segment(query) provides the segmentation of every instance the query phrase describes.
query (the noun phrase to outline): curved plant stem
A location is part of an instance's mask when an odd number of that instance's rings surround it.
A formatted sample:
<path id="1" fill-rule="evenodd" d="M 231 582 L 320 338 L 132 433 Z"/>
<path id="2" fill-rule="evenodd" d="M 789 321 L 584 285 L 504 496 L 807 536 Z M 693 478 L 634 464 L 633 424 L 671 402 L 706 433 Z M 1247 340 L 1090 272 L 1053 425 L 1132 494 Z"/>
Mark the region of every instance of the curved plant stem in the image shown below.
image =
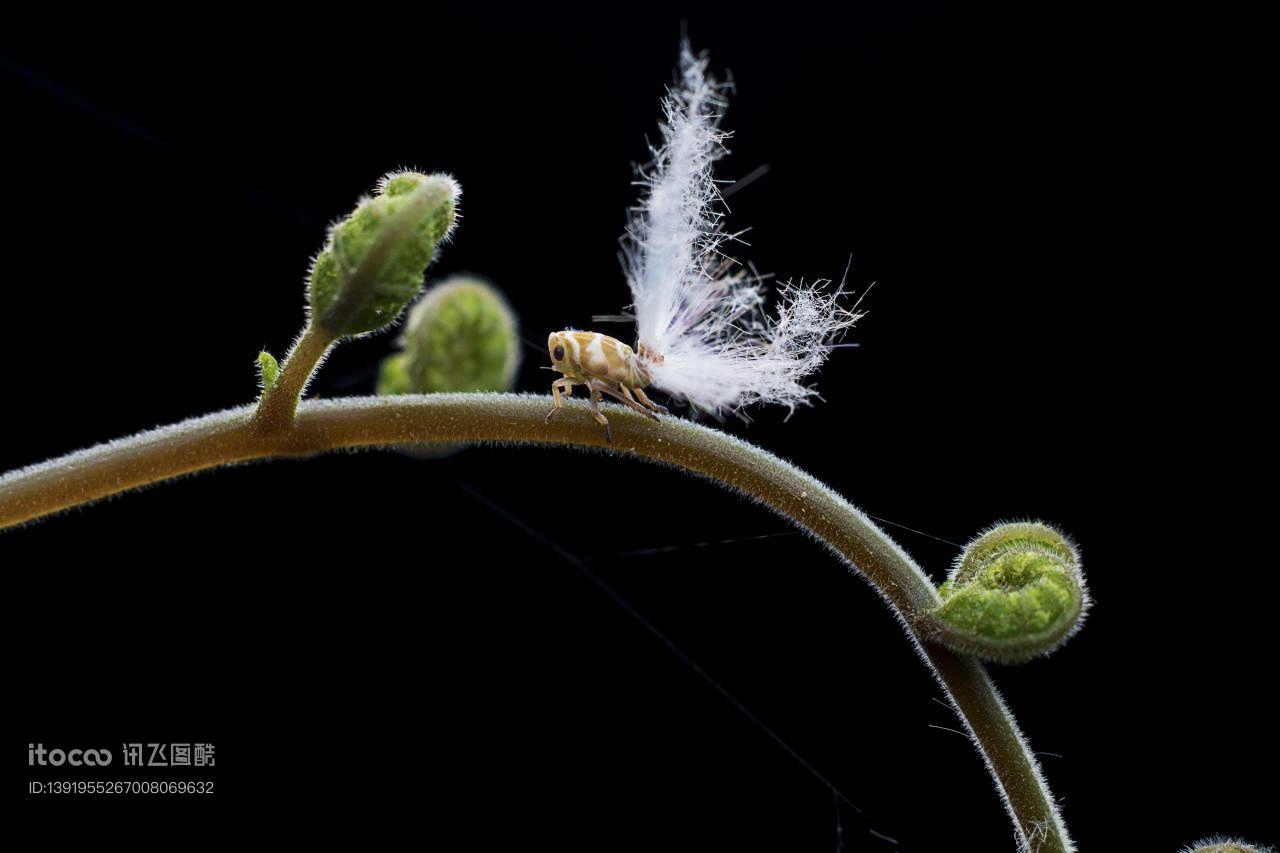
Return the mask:
<path id="1" fill-rule="evenodd" d="M 0 481 L 0 530 L 139 486 L 218 466 L 252 459 L 313 454 L 335 449 L 431 442 L 503 442 L 608 449 L 680 468 L 706 477 L 760 501 L 816 536 L 871 582 L 895 612 L 952 701 L 995 778 L 1024 849 L 1063 852 L 1074 849 L 1031 751 L 980 662 L 923 641 L 915 628 L 917 616 L 940 601 L 933 584 L 905 552 L 847 501 L 817 480 L 775 456 L 728 435 L 674 417 L 654 423 L 621 407 L 609 407 L 615 442 L 610 446 L 584 407 L 570 406 L 550 425 L 544 419 L 551 402 L 543 396 L 502 394 L 438 394 L 346 399 L 304 403 L 268 429 L 250 405 L 130 437 L 6 474 Z M 304 350 L 305 335 L 294 348 L 289 364 Z M 284 383 L 287 366 L 276 387 Z"/>
<path id="2" fill-rule="evenodd" d="M 291 347 L 281 368 L 279 377 L 264 393 L 253 416 L 254 422 L 260 432 L 271 432 L 287 429 L 294 420 L 300 398 L 318 367 L 334 343 L 337 336 L 312 322 L 307 325 Z"/>

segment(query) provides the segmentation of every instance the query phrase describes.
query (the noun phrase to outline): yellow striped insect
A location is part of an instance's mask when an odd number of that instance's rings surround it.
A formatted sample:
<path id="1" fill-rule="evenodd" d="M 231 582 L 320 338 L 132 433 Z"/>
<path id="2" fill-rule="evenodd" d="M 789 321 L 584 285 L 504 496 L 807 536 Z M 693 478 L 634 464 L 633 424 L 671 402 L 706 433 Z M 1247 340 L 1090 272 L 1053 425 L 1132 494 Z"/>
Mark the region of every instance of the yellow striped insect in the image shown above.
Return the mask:
<path id="1" fill-rule="evenodd" d="M 651 401 L 642 389 L 651 382 L 650 373 L 641 357 L 629 346 L 611 337 L 595 332 L 565 330 L 549 335 L 548 350 L 555 370 L 564 375 L 551 384 L 555 406 L 547 415 L 547 422 L 565 405 L 563 394 L 571 397 L 573 386 L 584 385 L 588 388 L 593 417 L 604 427 L 606 441 L 612 443 L 610 423 L 598 406 L 602 394 L 607 394 L 627 406 L 657 421 L 657 413 L 667 414 L 667 409 Z M 646 358 L 660 359 L 646 354 Z"/>

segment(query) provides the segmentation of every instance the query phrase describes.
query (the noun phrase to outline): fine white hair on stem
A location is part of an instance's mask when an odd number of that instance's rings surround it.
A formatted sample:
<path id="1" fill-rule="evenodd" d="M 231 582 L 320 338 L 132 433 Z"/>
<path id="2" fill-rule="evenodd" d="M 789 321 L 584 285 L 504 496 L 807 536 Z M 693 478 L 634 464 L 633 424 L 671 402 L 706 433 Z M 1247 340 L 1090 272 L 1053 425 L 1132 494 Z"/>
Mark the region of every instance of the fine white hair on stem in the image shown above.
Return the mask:
<path id="1" fill-rule="evenodd" d="M 861 315 L 842 305 L 843 290 L 826 290 L 830 282 L 783 284 L 774 314 L 766 314 L 764 277 L 750 273 L 726 253 L 726 244 L 736 239 L 724 226 L 725 207 L 712 168 L 726 152 L 720 123 L 729 87 L 708 74 L 706 54 L 697 55 L 686 41 L 682 42 L 679 81 L 663 100 L 662 144 L 651 148 L 652 162 L 638 171 L 644 197 L 631 212 L 623 246 L 623 259 L 632 296 L 640 354 L 654 385 L 710 414 L 738 413 L 750 403 L 780 404 L 792 409 L 817 397 L 815 389 L 802 383 L 824 363 L 833 342 Z"/>

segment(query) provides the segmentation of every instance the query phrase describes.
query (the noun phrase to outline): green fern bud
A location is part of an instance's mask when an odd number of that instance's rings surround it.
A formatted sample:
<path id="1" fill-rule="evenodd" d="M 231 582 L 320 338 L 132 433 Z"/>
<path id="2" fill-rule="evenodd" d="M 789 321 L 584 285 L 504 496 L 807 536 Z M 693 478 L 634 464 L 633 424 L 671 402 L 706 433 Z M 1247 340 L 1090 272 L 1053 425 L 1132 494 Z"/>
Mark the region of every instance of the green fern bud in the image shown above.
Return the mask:
<path id="1" fill-rule="evenodd" d="M 413 393 L 407 367 L 408 357 L 403 353 L 395 353 L 384 359 L 380 365 L 376 388 L 378 395 L 392 395 Z"/>
<path id="2" fill-rule="evenodd" d="M 921 617 L 920 626 L 925 637 L 960 652 L 1003 663 L 1019 663 L 1055 650 L 1079 629 L 1090 602 L 1075 547 L 1064 535 L 1041 523 L 1029 522 L 998 525 L 974 540 L 964 551 L 939 591 L 943 603 Z"/>
<path id="3" fill-rule="evenodd" d="M 313 262 L 308 291 L 312 325 L 334 337 L 354 336 L 377 331 L 393 323 L 422 287 L 425 270 L 435 255 L 437 244 L 448 236 L 455 222 L 455 206 L 460 187 L 449 176 L 402 172 L 383 177 L 374 196 L 361 201 L 353 213 L 332 228 L 326 246 Z"/>
<path id="4" fill-rule="evenodd" d="M 500 292 L 490 282 L 471 276 L 454 276 L 431 288 L 410 311 L 405 330 L 399 342 L 404 350 L 383 361 L 377 390 L 381 394 L 489 391 L 511 391 L 521 361 L 520 338 L 517 318 Z"/>
<path id="5" fill-rule="evenodd" d="M 489 281 L 471 276 L 453 276 L 432 287 L 410 311 L 405 329 L 398 342 L 403 351 L 388 356 L 381 364 L 376 391 L 382 395 L 451 392 L 509 391 L 513 388 L 521 360 L 518 319 L 501 293 Z M 406 445 L 398 449 L 418 458 L 438 458 L 451 455 L 467 446 L 461 443 Z"/>

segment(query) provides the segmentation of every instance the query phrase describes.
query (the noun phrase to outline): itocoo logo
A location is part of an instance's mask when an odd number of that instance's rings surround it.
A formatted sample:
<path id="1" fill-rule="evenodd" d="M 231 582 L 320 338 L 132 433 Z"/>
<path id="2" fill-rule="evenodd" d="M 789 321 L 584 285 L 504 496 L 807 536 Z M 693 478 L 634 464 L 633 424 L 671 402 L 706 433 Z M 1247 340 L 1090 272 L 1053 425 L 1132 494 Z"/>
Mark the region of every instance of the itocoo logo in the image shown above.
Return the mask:
<path id="1" fill-rule="evenodd" d="M 74 749 L 65 752 L 60 749 L 46 750 L 42 744 L 29 744 L 29 766 L 61 766 L 65 763 L 72 766 L 100 766 L 109 765 L 113 758 L 110 751 L 93 749 L 88 750 Z"/>

